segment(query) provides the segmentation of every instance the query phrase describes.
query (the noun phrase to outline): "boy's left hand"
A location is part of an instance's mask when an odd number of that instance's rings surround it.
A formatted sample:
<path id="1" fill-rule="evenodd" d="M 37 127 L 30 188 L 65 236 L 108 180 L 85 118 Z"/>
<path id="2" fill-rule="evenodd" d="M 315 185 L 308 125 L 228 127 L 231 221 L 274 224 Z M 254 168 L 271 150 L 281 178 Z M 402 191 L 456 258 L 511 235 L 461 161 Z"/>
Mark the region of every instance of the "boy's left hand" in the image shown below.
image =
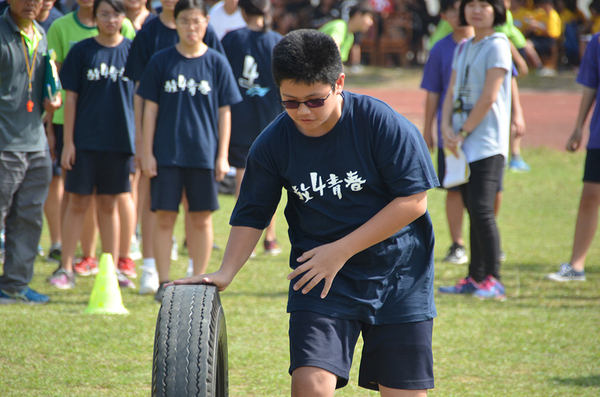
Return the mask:
<path id="1" fill-rule="evenodd" d="M 226 157 L 217 157 L 216 161 L 215 162 L 215 178 L 216 182 L 220 182 L 224 180 L 225 176 L 229 171 L 230 170 L 230 166 Z"/>
<path id="2" fill-rule="evenodd" d="M 291 273 L 287 277 L 289 281 L 301 274 L 305 273 L 293 287 L 295 291 L 303 287 L 302 293 L 306 294 L 322 280 L 325 280 L 325 285 L 321 294 L 322 300 L 326 297 L 337 274 L 349 258 L 347 258 L 336 246 L 336 242 L 318 247 L 306 252 L 296 260 L 299 262 L 306 262 L 299 266 Z"/>

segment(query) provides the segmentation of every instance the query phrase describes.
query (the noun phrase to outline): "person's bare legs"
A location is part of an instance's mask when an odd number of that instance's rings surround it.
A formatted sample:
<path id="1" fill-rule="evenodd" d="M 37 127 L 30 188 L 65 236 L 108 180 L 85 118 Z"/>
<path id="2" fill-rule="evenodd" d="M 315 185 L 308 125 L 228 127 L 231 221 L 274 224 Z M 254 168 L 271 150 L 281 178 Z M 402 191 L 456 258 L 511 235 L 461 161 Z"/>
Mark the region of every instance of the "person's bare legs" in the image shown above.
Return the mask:
<path id="1" fill-rule="evenodd" d="M 464 246 L 464 242 L 462 233 L 464 206 L 460 191 L 448 191 L 446 199 L 446 212 L 450 234 L 451 236 L 452 242 Z"/>
<path id="2" fill-rule="evenodd" d="M 214 237 L 213 233 L 212 214 L 210 211 L 200 211 L 198 212 L 190 212 L 188 217 L 186 217 L 186 222 L 191 221 L 191 227 L 186 227 L 186 231 L 194 229 L 192 233 L 187 235 L 187 241 L 190 257 L 193 261 L 193 275 L 205 274 L 211 256 Z"/>
<path id="3" fill-rule="evenodd" d="M 387 388 L 379 384 L 380 393 L 382 397 L 426 397 L 428 394 L 427 390 L 407 390 L 395 389 Z"/>
<path id="4" fill-rule="evenodd" d="M 600 206 L 600 183 L 584 182 L 577 218 L 574 239 L 571 261 L 571 265 L 575 271 L 580 272 L 584 271 L 585 265 L 585 260 L 589 249 L 593 240 L 597 228 L 598 218 L 598 213 Z"/>
<path id="5" fill-rule="evenodd" d="M 62 227 L 61 221 L 62 205 L 62 201 L 64 190 L 63 180 L 59 174 L 52 177 L 47 198 L 44 205 L 44 211 L 47 221 L 51 242 L 51 247 L 54 247 L 62 243 L 61 231 Z"/>
<path id="6" fill-rule="evenodd" d="M 153 234 L 153 245 L 159 281 L 161 284 L 165 282 L 169 281 L 170 262 L 170 258 L 172 243 L 173 230 L 178 214 L 176 211 L 168 211 L 156 210 L 156 221 Z"/>
<path id="7" fill-rule="evenodd" d="M 118 263 L 119 243 L 119 237 L 120 233 L 119 228 L 119 215 L 117 209 L 117 195 L 107 195 L 104 194 L 96 196 L 97 215 L 98 223 L 102 245 L 102 253 L 110 253 L 113 257 L 115 268 L 116 269 Z"/>
<path id="8" fill-rule="evenodd" d="M 90 204 L 92 195 L 81 195 L 73 193 L 68 193 L 69 198 L 62 224 L 62 268 L 69 272 L 73 272 L 73 260 L 77 244 L 81 236 L 83 228 L 87 210 Z"/>
<path id="9" fill-rule="evenodd" d="M 333 396 L 337 382 L 337 376 L 330 372 L 320 368 L 306 366 L 308 367 L 300 367 L 294 370 L 292 374 L 291 393 L 291 397 L 329 397 Z"/>
<path id="10" fill-rule="evenodd" d="M 90 196 L 90 201 L 86 212 L 81 235 L 81 248 L 83 257 L 89 257 L 94 258 L 96 255 L 97 237 L 98 225 L 97 220 L 96 199 L 95 194 Z"/>
<path id="11" fill-rule="evenodd" d="M 156 214 L 151 211 L 150 179 L 143 175 L 141 175 L 138 187 L 138 214 L 141 219 L 142 253 L 144 259 L 154 259 L 153 239 L 154 232 L 154 226 L 156 222 Z"/>
<path id="12" fill-rule="evenodd" d="M 117 195 L 118 209 L 118 214 L 120 231 L 119 248 L 119 257 L 124 258 L 129 258 L 130 254 L 131 238 L 135 232 L 136 222 L 136 213 L 134 199 L 130 192 L 121 194 Z"/>

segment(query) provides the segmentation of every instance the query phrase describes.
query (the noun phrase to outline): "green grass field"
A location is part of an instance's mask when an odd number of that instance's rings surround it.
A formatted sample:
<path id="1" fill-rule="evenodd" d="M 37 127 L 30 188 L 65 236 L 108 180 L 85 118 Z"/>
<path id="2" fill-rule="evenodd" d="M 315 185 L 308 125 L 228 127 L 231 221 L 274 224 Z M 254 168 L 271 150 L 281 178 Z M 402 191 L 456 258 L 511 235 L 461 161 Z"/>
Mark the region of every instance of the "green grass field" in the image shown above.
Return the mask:
<path id="1" fill-rule="evenodd" d="M 432 396 L 600 396 L 600 237 L 596 238 L 588 257 L 586 283 L 559 284 L 543 280 L 544 274 L 557 270 L 558 263 L 569 259 L 575 219 L 580 193 L 584 153 L 568 154 L 547 149 L 527 149 L 523 154 L 534 170 L 528 174 L 506 174 L 504 200 L 499 220 L 503 248 L 508 256 L 502 270 L 508 297 L 506 302 L 482 301 L 462 296 L 436 296 L 438 314 L 434 330 L 436 388 L 430 392 Z M 124 304 L 132 313 L 127 316 L 83 315 L 94 280 L 78 277 L 76 290 L 62 291 L 51 289 L 44 280 L 56 268 L 40 259 L 37 263 L 32 288 L 51 296 L 52 303 L 39 307 L 19 305 L 0 306 L 0 396 L 148 396 L 150 392 L 152 355 L 155 321 L 159 307 L 150 296 L 140 296 L 132 290 L 123 291 Z M 275 258 L 263 256 L 259 247 L 257 257 L 248 263 L 222 297 L 228 328 L 231 396 L 289 396 L 288 354 L 286 301 L 288 265 L 286 254 Z M 429 193 L 429 208 L 436 231 L 436 287 L 453 284 L 466 273 L 466 266 L 440 263 L 450 243 L 444 216 L 444 192 L 436 190 Z M 226 196 L 221 199 L 222 209 L 215 214 L 215 239 L 218 246 L 225 247 L 228 231 L 227 221 L 233 205 L 233 197 Z M 377 395 L 356 387 L 358 364 L 357 358 L 349 386 L 337 392 L 335 396 L 358 396 Z M 183 252 L 172 266 L 172 278 L 184 276 L 188 256 Z M 286 226 L 280 209 L 278 233 L 285 249 L 290 249 L 286 237 Z M 214 251 L 209 270 L 216 270 L 223 251 Z M 181 247 L 183 227 L 180 221 L 175 232 Z M 46 232 L 41 243 L 46 249 L 49 244 Z"/>

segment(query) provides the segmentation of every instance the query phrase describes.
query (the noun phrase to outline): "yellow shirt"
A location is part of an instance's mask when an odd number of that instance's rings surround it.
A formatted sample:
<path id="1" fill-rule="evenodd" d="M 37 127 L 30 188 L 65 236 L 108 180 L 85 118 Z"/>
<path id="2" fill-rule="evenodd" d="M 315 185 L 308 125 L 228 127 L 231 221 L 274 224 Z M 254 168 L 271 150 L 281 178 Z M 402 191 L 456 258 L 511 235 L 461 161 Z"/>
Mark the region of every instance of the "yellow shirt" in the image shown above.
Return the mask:
<path id="1" fill-rule="evenodd" d="M 592 19 L 592 26 L 591 31 L 592 29 L 592 34 L 594 34 L 600 31 L 600 15 L 593 18 Z"/>
<path id="2" fill-rule="evenodd" d="M 557 39 L 561 36 L 562 26 L 560 17 L 556 10 L 552 9 L 548 12 L 543 9 L 539 8 L 534 11 L 533 18 L 545 26 L 546 32 L 541 29 L 534 29 L 533 34 L 539 36 L 545 36 Z"/>
<path id="3" fill-rule="evenodd" d="M 533 10 L 526 7 L 519 7 L 512 13 L 513 17 L 513 24 L 523 33 L 527 32 L 530 28 L 529 22 L 533 17 Z"/>

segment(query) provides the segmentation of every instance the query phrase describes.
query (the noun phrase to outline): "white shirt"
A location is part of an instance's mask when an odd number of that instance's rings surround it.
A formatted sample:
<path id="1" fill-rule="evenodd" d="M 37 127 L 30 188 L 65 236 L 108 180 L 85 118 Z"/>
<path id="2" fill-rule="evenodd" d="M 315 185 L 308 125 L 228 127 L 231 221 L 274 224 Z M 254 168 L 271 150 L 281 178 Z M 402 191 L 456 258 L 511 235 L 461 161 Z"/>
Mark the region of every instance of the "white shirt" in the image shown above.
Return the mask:
<path id="1" fill-rule="evenodd" d="M 247 26 L 243 18 L 239 6 L 231 16 L 224 10 L 224 1 L 220 1 L 211 8 L 209 12 L 210 19 L 209 24 L 214 28 L 220 41 L 228 32 Z"/>

